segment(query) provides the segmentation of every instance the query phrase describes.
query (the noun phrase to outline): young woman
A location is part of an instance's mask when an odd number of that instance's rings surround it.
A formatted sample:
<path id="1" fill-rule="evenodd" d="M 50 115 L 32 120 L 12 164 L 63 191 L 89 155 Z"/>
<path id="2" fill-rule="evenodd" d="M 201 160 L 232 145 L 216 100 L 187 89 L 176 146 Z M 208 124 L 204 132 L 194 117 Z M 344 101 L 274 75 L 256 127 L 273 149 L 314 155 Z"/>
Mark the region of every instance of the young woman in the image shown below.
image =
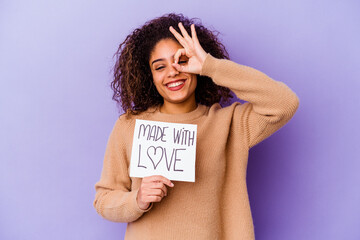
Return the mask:
<path id="1" fill-rule="evenodd" d="M 96 194 L 94 206 L 99 214 L 108 220 L 128 223 L 124 239 L 254 239 L 254 230 L 246 184 L 246 173 L 249 149 L 269 136 L 289 121 L 297 110 L 299 103 L 298 97 L 283 83 L 272 79 L 256 69 L 230 61 L 224 47 L 218 40 L 215 34 L 200 24 L 177 14 L 168 14 L 150 21 L 140 28 L 133 31 L 119 47 L 112 85 L 114 92 L 113 99 L 120 103 L 125 113 L 118 118 L 110 135 L 105 154 L 101 180 L 95 184 Z M 196 182 L 173 182 L 160 175 L 138 178 L 129 177 L 129 171 L 133 133 L 136 119 L 180 123 L 197 124 L 196 168 Z M 236 102 L 226 107 L 219 105 L 232 97 L 230 90 L 239 98 L 248 101 L 243 104 Z"/>

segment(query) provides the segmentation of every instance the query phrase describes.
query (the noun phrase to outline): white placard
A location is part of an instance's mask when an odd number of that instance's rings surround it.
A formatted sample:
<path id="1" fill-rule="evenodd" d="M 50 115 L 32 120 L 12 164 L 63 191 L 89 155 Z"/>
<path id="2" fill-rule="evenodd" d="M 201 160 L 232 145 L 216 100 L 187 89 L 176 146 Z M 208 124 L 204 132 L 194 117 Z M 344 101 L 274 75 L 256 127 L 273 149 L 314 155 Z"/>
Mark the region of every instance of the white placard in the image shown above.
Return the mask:
<path id="1" fill-rule="evenodd" d="M 142 177 L 154 175 L 161 175 L 171 180 L 185 181 L 190 182 L 195 182 L 195 165 L 196 149 L 197 125 L 191 124 L 181 124 L 155 121 L 139 120 L 137 118 L 134 131 L 130 168 L 130 177 Z"/>

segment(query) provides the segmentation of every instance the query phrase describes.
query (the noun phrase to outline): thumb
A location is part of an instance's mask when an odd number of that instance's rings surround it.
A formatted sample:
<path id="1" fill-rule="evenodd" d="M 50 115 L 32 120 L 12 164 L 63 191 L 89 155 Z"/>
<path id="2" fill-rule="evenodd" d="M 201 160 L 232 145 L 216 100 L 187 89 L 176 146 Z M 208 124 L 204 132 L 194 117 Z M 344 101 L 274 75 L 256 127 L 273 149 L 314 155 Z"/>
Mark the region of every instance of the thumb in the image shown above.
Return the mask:
<path id="1" fill-rule="evenodd" d="M 186 66 L 183 66 L 177 63 L 172 63 L 172 65 L 177 71 L 182 72 L 187 72 L 187 70 L 188 70 Z"/>

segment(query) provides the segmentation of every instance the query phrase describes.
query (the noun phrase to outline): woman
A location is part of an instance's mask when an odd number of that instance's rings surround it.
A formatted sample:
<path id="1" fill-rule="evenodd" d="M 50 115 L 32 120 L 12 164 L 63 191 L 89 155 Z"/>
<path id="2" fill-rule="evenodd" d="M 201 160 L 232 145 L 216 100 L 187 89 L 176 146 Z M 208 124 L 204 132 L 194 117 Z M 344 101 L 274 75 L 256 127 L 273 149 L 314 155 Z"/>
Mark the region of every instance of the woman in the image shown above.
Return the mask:
<path id="1" fill-rule="evenodd" d="M 95 186 L 96 194 L 94 205 L 98 213 L 108 220 L 128 223 L 124 239 L 254 239 L 254 230 L 246 184 L 246 172 L 249 149 L 275 132 L 290 120 L 298 108 L 299 101 L 296 95 L 284 84 L 274 80 L 258 70 L 230 61 L 224 47 L 213 33 L 201 25 L 180 15 L 169 14 L 148 22 L 128 36 L 119 48 L 112 87 L 114 91 L 113 99 L 120 103 L 125 113 L 118 118 L 108 140 L 101 179 Z M 179 181 L 174 184 L 168 179 L 159 175 L 140 178 L 129 177 L 129 168 L 135 119 L 141 119 L 168 122 L 197 124 L 196 167 L 196 182 L 183 182 Z M 248 101 L 243 104 L 236 102 L 225 108 L 218 103 L 227 101 L 231 98 L 230 89 L 238 98 Z"/>

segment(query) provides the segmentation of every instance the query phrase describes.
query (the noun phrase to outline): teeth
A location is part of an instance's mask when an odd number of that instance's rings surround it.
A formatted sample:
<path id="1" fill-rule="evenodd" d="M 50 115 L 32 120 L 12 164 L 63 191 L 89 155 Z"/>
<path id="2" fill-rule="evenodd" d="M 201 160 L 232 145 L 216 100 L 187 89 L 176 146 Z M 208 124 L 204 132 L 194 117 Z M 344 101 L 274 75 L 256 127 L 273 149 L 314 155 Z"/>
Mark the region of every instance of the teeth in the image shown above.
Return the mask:
<path id="1" fill-rule="evenodd" d="M 172 83 L 168 84 L 168 87 L 172 88 L 170 87 L 176 87 L 183 84 L 185 82 L 183 81 L 179 81 Z"/>

